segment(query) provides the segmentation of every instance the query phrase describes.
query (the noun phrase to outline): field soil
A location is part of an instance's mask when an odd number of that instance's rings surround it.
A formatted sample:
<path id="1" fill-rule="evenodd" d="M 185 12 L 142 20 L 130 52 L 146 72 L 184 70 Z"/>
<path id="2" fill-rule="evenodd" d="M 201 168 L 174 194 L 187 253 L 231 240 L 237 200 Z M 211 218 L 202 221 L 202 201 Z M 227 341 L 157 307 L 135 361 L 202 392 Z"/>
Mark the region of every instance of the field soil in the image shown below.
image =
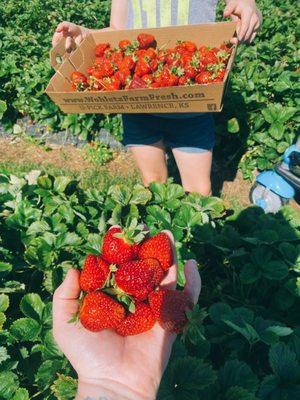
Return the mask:
<path id="1" fill-rule="evenodd" d="M 18 169 L 30 165 L 47 170 L 49 168 L 61 169 L 65 171 L 79 176 L 92 169 L 96 173 L 109 172 L 110 175 L 124 177 L 125 181 L 127 177 L 132 176 L 136 171 L 133 159 L 127 151 L 119 151 L 113 161 L 109 162 L 104 166 L 97 167 L 89 162 L 84 155 L 84 150 L 71 145 L 56 145 L 50 144 L 42 145 L 38 145 L 19 138 L 12 140 L 8 138 L 6 139 L 0 139 L 0 164 L 4 165 L 8 163 L 15 165 Z M 251 182 L 243 179 L 242 174 L 238 171 L 234 179 L 227 180 L 226 176 L 229 175 L 222 168 L 218 169 L 216 163 L 213 168 L 213 186 L 219 186 L 220 180 L 222 183 L 220 191 L 213 193 L 220 196 L 233 205 L 237 205 L 240 207 L 246 207 L 250 205 L 249 197 L 249 193 L 251 186 Z M 300 211 L 300 205 L 292 201 L 292 205 Z"/>

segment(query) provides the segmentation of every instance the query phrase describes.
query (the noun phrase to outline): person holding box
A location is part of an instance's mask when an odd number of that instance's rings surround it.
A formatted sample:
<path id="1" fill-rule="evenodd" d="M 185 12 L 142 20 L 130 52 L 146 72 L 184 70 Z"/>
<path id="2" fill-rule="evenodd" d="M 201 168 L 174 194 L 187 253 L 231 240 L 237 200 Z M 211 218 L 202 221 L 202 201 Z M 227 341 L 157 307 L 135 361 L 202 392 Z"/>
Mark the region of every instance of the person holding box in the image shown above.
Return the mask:
<path id="1" fill-rule="evenodd" d="M 188 192 L 197 192 L 205 196 L 211 195 L 211 176 L 212 154 L 215 141 L 215 132 L 213 116 L 209 113 L 185 113 L 181 114 L 130 114 L 123 115 L 124 143 L 130 149 L 143 180 L 144 185 L 148 186 L 151 182 L 165 183 L 168 177 L 166 158 L 166 148 L 171 148 L 180 173 L 183 187 Z M 160 27 L 162 26 L 195 24 L 211 22 L 215 21 L 218 0 L 112 0 L 110 26 L 101 31 Z M 232 43 L 243 42 L 252 43 L 262 22 L 261 14 L 254 0 L 227 0 L 224 12 L 224 17 L 230 17 L 237 22 L 237 38 L 232 38 Z M 77 45 L 93 30 L 64 21 L 58 25 L 54 34 L 52 44 L 56 45 L 62 37 L 66 37 L 66 49 L 71 51 L 73 39 Z"/>

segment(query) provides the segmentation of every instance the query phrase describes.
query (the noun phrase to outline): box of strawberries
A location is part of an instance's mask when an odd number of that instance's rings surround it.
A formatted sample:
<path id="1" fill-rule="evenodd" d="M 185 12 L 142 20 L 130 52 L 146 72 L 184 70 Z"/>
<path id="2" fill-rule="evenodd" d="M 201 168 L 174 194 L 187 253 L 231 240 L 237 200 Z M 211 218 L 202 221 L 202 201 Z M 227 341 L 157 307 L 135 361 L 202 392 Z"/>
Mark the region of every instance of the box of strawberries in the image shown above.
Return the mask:
<path id="1" fill-rule="evenodd" d="M 216 23 L 134 30 L 97 32 L 90 34 L 72 53 L 66 53 L 64 39 L 52 50 L 50 56 L 52 65 L 56 72 L 46 89 L 48 95 L 65 113 L 166 113 L 219 112 L 222 108 L 224 94 L 236 52 L 236 46 L 231 45 L 230 40 L 235 34 L 236 24 L 231 22 Z"/>

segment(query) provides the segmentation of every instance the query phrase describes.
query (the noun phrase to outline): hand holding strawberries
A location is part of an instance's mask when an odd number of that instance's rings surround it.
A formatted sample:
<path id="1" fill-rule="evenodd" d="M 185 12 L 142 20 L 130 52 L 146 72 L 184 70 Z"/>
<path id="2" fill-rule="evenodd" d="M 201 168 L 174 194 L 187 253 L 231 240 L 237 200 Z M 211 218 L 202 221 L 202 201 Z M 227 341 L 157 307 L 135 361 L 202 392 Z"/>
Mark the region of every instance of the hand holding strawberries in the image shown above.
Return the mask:
<path id="1" fill-rule="evenodd" d="M 169 262 L 175 257 L 173 239 L 168 241 L 173 254 L 168 258 L 153 259 L 151 252 L 151 242 L 145 245 L 143 252 L 135 245 L 127 247 L 118 269 L 111 267 L 111 260 L 107 260 L 107 255 L 114 249 L 119 256 L 122 236 L 120 231 L 119 242 L 113 244 L 108 240 L 103 245 L 102 256 L 106 254 L 106 258 L 96 265 L 92 255 L 86 260 L 84 272 L 73 270 L 69 271 L 64 282 L 55 292 L 53 307 L 53 328 L 55 340 L 78 373 L 79 383 L 77 399 L 92 397 L 107 396 L 111 399 L 154 399 L 164 370 L 167 364 L 176 335 L 170 332 L 180 332 L 186 321 L 183 312 L 197 302 L 200 291 L 200 279 L 195 262 L 191 260 L 185 265 L 186 285 L 184 292 L 175 292 L 177 271 L 176 258 L 170 268 Z M 109 322 L 115 330 L 107 329 L 95 333 L 87 330 L 80 324 L 67 323 L 79 309 L 78 300 L 82 286 L 89 292 L 84 298 L 92 304 L 99 303 L 105 307 L 112 301 L 118 305 L 108 319 L 101 313 L 95 323 Z M 140 271 L 141 266 L 147 270 L 146 281 L 149 273 L 159 282 L 164 275 L 159 289 L 147 288 L 145 292 L 133 289 L 133 282 L 140 279 L 139 273 L 127 282 L 126 277 L 130 271 Z M 122 305 L 122 301 L 115 301 L 119 289 L 128 293 L 128 288 L 135 293 L 129 295 L 135 299 L 135 312 L 131 313 Z M 114 280 L 119 282 L 115 285 L 107 284 L 108 265 L 114 273 Z M 164 313 L 172 313 L 175 309 L 180 311 L 177 319 L 164 317 Z M 102 289 L 94 292 L 95 284 L 91 276 L 95 277 Z M 143 321 L 144 333 L 138 334 L 141 326 L 136 320 Z M 158 256 L 160 254 L 158 241 L 155 248 Z M 105 286 L 113 290 L 105 294 Z M 112 235 L 116 228 L 112 228 L 107 235 Z M 151 296 L 146 299 L 148 289 Z M 90 276 L 88 269 L 94 271 Z M 132 257 L 136 258 L 132 265 Z M 132 336 L 127 336 L 129 331 Z"/>

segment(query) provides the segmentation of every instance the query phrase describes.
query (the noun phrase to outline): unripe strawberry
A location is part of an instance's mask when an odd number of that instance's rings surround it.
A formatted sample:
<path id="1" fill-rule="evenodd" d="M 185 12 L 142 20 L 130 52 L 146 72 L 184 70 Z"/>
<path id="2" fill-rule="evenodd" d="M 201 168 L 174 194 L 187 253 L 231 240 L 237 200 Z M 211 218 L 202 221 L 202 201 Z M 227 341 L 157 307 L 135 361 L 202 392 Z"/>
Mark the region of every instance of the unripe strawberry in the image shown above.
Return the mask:
<path id="1" fill-rule="evenodd" d="M 105 329 L 115 329 L 122 321 L 125 317 L 125 310 L 123 306 L 115 300 L 110 297 L 102 292 L 97 291 L 87 294 L 84 298 L 82 304 L 80 308 L 79 317 L 81 324 L 87 329 L 93 332 L 98 332 Z"/>

